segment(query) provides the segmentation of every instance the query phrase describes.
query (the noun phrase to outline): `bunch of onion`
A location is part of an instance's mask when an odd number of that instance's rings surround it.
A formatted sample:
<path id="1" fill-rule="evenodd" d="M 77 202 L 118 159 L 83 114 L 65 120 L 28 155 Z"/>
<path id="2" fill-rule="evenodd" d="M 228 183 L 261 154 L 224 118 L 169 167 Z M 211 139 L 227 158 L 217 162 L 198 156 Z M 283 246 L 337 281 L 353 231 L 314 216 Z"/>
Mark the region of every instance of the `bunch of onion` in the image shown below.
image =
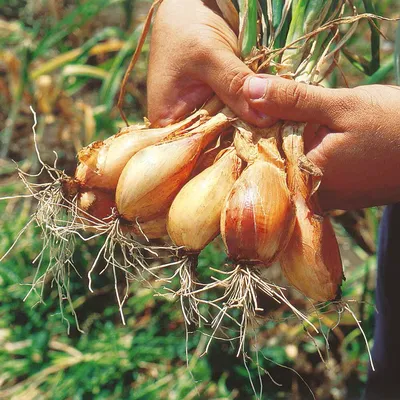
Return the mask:
<path id="1" fill-rule="evenodd" d="M 318 187 L 324 174 L 305 157 L 303 139 L 304 124 L 282 121 L 269 129 L 261 130 L 245 124 L 238 119 L 234 123 L 235 129 L 233 154 L 240 158 L 243 170 L 240 176 L 230 176 L 219 196 L 209 195 L 207 202 L 203 200 L 203 193 L 214 193 L 215 189 L 209 187 L 205 172 L 188 183 L 175 199 L 168 216 L 168 233 L 175 243 L 187 249 L 184 264 L 193 265 L 198 252 L 218 234 L 216 220 L 220 221 L 220 232 L 233 267 L 232 271 L 221 271 L 226 277 L 208 284 L 184 285 L 180 294 L 192 300 L 192 311 L 197 313 L 198 293 L 218 287 L 225 289 L 222 296 L 208 303 L 217 306 L 218 312 L 212 324 L 216 331 L 230 309 L 242 309 L 242 318 L 238 321 L 241 339 L 239 349 L 243 349 L 243 342 L 249 318 L 253 318 L 260 309 L 256 294 L 261 291 L 280 303 L 285 302 L 298 318 L 318 331 L 307 316 L 291 305 L 282 288 L 264 279 L 262 272 L 276 262 L 280 263 L 283 272 L 289 282 L 309 299 L 319 302 L 338 301 L 341 295 L 340 287 L 344 277 L 338 244 L 329 217 L 322 212 L 318 202 Z M 221 13 L 229 24 L 237 31 L 243 59 L 254 72 L 278 75 L 308 84 L 320 84 L 336 66 L 339 52 L 353 33 L 360 19 L 376 17 L 369 14 L 359 15 L 352 3 L 345 0 L 319 1 L 311 0 L 287 1 L 273 0 L 267 1 L 247 0 L 239 1 L 239 12 L 226 0 L 217 0 Z M 344 34 L 338 30 L 343 23 L 349 28 Z M 222 158 L 211 167 L 216 171 Z M 206 209 L 208 214 L 196 211 Z M 207 219 L 212 216 L 214 223 Z M 189 278 L 182 282 L 192 282 Z"/>
<path id="2" fill-rule="evenodd" d="M 243 340 L 249 317 L 254 317 L 259 309 L 257 292 L 262 291 L 279 302 L 285 302 L 298 317 L 315 328 L 305 315 L 293 307 L 287 299 L 282 288 L 263 279 L 261 271 L 280 261 L 284 273 L 292 285 L 315 301 L 326 301 L 338 299 L 343 273 L 337 242 L 328 217 L 322 214 L 318 204 L 317 189 L 323 174 L 305 157 L 302 135 L 304 125 L 281 121 L 270 129 L 260 130 L 243 123 L 227 109 L 215 98 L 203 108 L 184 120 L 165 128 L 154 128 L 148 125 L 127 127 L 106 141 L 96 142 L 79 152 L 79 164 L 73 179 L 54 169 L 48 170 L 53 178 L 50 188 L 35 192 L 40 204 L 36 220 L 49 225 L 52 232 L 73 234 L 80 230 L 90 230 L 94 236 L 103 235 L 105 242 L 91 270 L 102 255 L 115 271 L 116 265 L 131 277 L 129 269 L 146 270 L 155 275 L 155 269 L 146 267 L 144 251 L 157 257 L 157 247 L 141 244 L 136 237 L 159 238 L 168 233 L 176 248 L 182 249 L 173 277 L 179 276 L 181 281 L 180 295 L 186 323 L 199 319 L 199 293 L 219 286 L 224 289 L 223 296 L 209 302 L 220 310 L 213 322 L 216 330 L 229 309 L 236 308 L 243 310 L 243 318 L 239 323 Z M 358 15 L 350 0 L 319 1 L 315 0 L 239 0 L 239 13 L 229 0 L 216 0 L 222 14 L 238 35 L 243 60 L 254 71 L 279 75 L 309 84 L 319 84 L 332 70 L 336 63 L 339 52 L 354 31 L 357 21 L 366 16 Z M 198 253 L 220 233 L 234 267 L 224 279 L 207 284 L 198 283 L 195 274 Z M 68 223 L 59 230 L 60 208 L 68 214 Z M 114 257 L 117 246 L 122 254 L 123 262 L 117 262 Z M 343 34 L 338 30 L 341 23 L 351 27 Z M 229 136 L 233 125 L 235 129 L 232 147 Z M 348 4 L 352 16 L 346 16 Z M 125 300 L 117 298 L 121 307 Z"/>
<path id="3" fill-rule="evenodd" d="M 262 131 L 236 120 L 234 124 L 236 128 L 233 148 L 217 156 L 213 164 L 202 171 L 195 167 L 208 144 L 230 127 L 234 116 L 226 110 L 207 120 L 201 119 L 198 112 L 176 126 L 169 128 L 171 133 L 165 136 L 165 130 L 132 129 L 141 139 L 130 139 L 128 131 L 102 143 L 93 145 L 80 153 L 81 166 L 77 170 L 76 178 L 96 190 L 116 190 L 114 223 L 123 223 L 127 226 L 161 226 L 160 231 L 154 229 L 154 238 L 164 232 L 165 227 L 175 246 L 183 249 L 173 277 L 179 275 L 181 280 L 180 301 L 189 300 L 189 306 L 183 306 L 186 322 L 192 322 L 198 318 L 198 293 L 219 285 L 225 287 L 225 294 L 217 300 L 224 302 L 216 321 L 231 308 L 243 308 L 245 316 L 254 316 L 258 308 L 256 290 L 261 290 L 279 301 L 283 301 L 290 305 L 281 288 L 262 280 L 260 271 L 279 261 L 288 280 L 308 297 L 319 302 L 338 299 L 343 273 L 336 239 L 328 218 L 322 214 L 318 206 L 316 180 L 321 179 L 321 173 L 306 159 L 302 145 L 302 125 L 280 122 L 272 128 Z M 317 84 L 325 78 L 335 64 L 338 52 L 354 31 L 355 23 L 342 38 L 338 28 L 341 23 L 356 22 L 359 18 L 344 18 L 346 0 L 319 2 L 312 0 L 301 0 L 294 2 L 245 0 L 239 3 L 239 15 L 228 0 L 218 0 L 221 12 L 231 25 L 239 22 L 239 37 L 243 59 L 254 71 L 272 73 L 307 83 Z M 236 268 L 221 282 L 214 282 L 210 285 L 199 284 L 194 276 L 198 253 L 216 237 L 220 232 L 228 253 Z M 113 156 L 125 146 L 125 140 L 133 151 L 122 158 Z M 293 149 L 293 131 L 297 135 L 298 145 Z M 292 308 L 298 317 L 309 322 L 303 314 Z M 106 227 L 114 226 L 107 220 Z"/>
<path id="4" fill-rule="evenodd" d="M 175 196 L 196 171 L 197 174 L 212 163 L 212 154 L 226 144 L 223 138 L 231 132 L 232 116 L 228 110 L 218 112 L 221 108 L 220 100 L 213 98 L 201 109 L 184 120 L 164 128 L 154 128 L 146 126 L 130 126 L 104 141 L 96 142 L 81 150 L 78 155 L 80 161 L 74 177 L 70 177 L 55 167 L 48 166 L 41 160 L 36 141 L 35 125 L 33 129 L 37 154 L 43 171 L 50 177 L 51 183 L 37 184 L 29 180 L 37 177 L 19 172 L 31 194 L 27 197 L 34 197 L 39 204 L 29 224 L 35 223 L 43 229 L 44 248 L 50 248 L 52 261 L 41 278 L 51 271 L 64 292 L 66 285 L 62 282 L 68 278 L 67 269 L 73 268 L 74 243 L 80 239 L 85 241 L 100 236 L 104 236 L 104 243 L 88 273 L 90 290 L 92 272 L 101 259 L 105 259 L 106 267 L 111 267 L 117 283 L 117 270 L 122 270 L 127 281 L 134 278 L 145 270 L 149 271 L 147 257 L 159 257 L 158 250 L 175 250 L 169 246 L 154 246 L 149 243 L 149 239 L 167 236 L 166 221 L 168 211 Z M 120 299 L 117 292 L 118 299 L 121 309 L 125 299 Z M 90 233 L 83 236 L 82 231 Z"/>
<path id="5" fill-rule="evenodd" d="M 78 198 L 79 218 L 89 225 L 89 229 L 105 236 L 105 243 L 100 253 L 112 266 L 116 263 L 114 256 L 116 247 L 122 249 L 123 262 L 117 266 L 126 272 L 131 266 L 138 272 L 145 270 L 154 273 L 147 267 L 144 252 L 158 258 L 158 248 L 148 244 L 142 245 L 135 236 L 144 236 L 147 240 L 166 236 L 166 217 L 172 202 L 179 191 L 189 179 L 199 157 L 207 146 L 231 126 L 231 118 L 225 113 L 221 112 L 214 116 L 201 119 L 190 117 L 191 126 L 185 121 L 174 126 L 162 129 L 133 131 L 119 136 L 110 141 L 109 149 L 103 150 L 108 156 L 103 159 L 110 161 L 115 157 L 118 163 L 103 163 L 111 176 L 119 175 L 116 188 L 111 186 L 112 181 L 106 183 L 108 175 L 98 175 L 105 178 L 101 180 L 102 188 L 94 186 L 96 176 L 91 172 L 84 177 L 91 176 L 92 187 L 88 189 L 82 181 L 78 181 L 80 186 Z M 120 149 L 119 141 L 125 136 L 130 143 L 133 135 L 144 135 L 148 132 L 150 136 L 155 131 L 163 133 L 163 137 L 159 143 L 148 145 L 133 154 L 122 168 L 117 154 L 113 153 L 114 143 L 118 143 L 116 148 Z M 133 153 L 132 148 L 128 147 L 129 152 Z M 113 213 L 107 215 L 111 208 Z M 97 156 L 97 166 L 100 161 Z M 107 184 L 108 188 L 103 188 Z"/>
<path id="6" fill-rule="evenodd" d="M 280 122 L 270 129 L 262 130 L 256 129 L 238 120 L 234 123 L 236 128 L 232 153 L 241 159 L 244 170 L 240 175 L 233 173 L 223 186 L 209 180 L 207 174 L 218 169 L 227 155 L 187 184 L 177 196 L 168 215 L 168 233 L 176 245 L 185 247 L 187 253 L 180 267 L 192 266 L 199 251 L 220 232 L 228 255 L 235 267 L 225 279 L 195 288 L 198 284 L 193 285 L 183 284 L 180 294 L 192 299 L 192 312 L 196 311 L 198 299 L 194 295 L 217 286 L 224 287 L 223 296 L 209 303 L 223 303 L 213 323 L 217 329 L 224 315 L 232 308 L 239 308 L 243 310 L 240 335 L 243 340 L 249 318 L 254 317 L 259 309 L 256 292 L 262 291 L 276 300 L 288 304 L 298 317 L 312 325 L 306 316 L 292 306 L 281 288 L 262 279 L 261 271 L 277 261 L 282 261 L 283 269 L 291 283 L 309 297 L 315 300 L 332 300 L 336 298 L 343 275 L 340 256 L 325 260 L 327 252 L 339 249 L 328 219 L 322 216 L 324 230 L 304 228 L 304 209 L 300 208 L 300 187 L 293 184 L 292 170 L 297 169 L 298 158 L 305 158 L 304 154 L 288 154 L 287 146 L 282 147 L 282 131 L 287 132 L 289 125 Z M 239 1 L 239 16 L 229 1 L 218 1 L 222 14 L 231 25 L 240 20 L 239 37 L 243 59 L 254 71 L 279 74 L 291 79 L 305 80 L 309 83 L 321 80 L 330 68 L 340 47 L 337 43 L 338 25 L 330 25 L 343 11 L 344 1 L 317 2 L 301 0 L 297 2 L 260 2 L 261 8 L 256 0 Z M 306 246 L 311 246 L 313 252 L 322 255 L 313 261 L 306 254 Z M 318 211 L 314 203 L 307 203 L 309 213 L 317 217 Z M 323 276 L 325 287 L 318 282 L 319 289 L 313 289 L 317 279 Z M 326 25 L 320 35 L 311 33 L 322 24 Z M 216 190 L 212 185 L 222 187 L 219 196 L 212 195 Z M 309 275 L 316 278 L 308 287 L 304 280 L 309 280 Z M 186 268 L 180 268 L 178 272 L 191 276 Z M 304 229 L 314 241 L 300 241 L 306 239 Z M 303 197 L 311 198 L 314 193 L 303 193 Z M 191 278 L 183 278 L 182 283 L 192 282 Z"/>

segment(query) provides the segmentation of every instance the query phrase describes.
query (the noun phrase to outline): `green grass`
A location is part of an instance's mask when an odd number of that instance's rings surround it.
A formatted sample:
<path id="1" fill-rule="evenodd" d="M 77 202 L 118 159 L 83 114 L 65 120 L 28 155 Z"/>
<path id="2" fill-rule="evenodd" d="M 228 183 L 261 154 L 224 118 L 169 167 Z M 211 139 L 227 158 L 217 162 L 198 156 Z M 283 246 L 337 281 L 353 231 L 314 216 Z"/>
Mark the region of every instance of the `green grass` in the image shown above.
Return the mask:
<path id="1" fill-rule="evenodd" d="M 43 249 L 39 231 L 29 228 L 12 252 L 0 265 L 0 398 L 69 399 L 235 399 L 249 399 L 254 395 L 248 375 L 259 389 L 258 372 L 256 363 L 248 363 L 249 372 L 229 342 L 214 342 L 206 356 L 200 357 L 207 343 L 207 337 L 196 332 L 188 335 L 189 362 L 187 366 L 184 322 L 176 298 L 154 295 L 154 291 L 138 281 L 132 284 L 128 301 L 124 309 L 126 325 L 122 325 L 115 297 L 113 275 L 107 271 L 102 275 L 95 274 L 92 294 L 88 289 L 87 271 L 99 249 L 100 243 L 79 244 L 74 259 L 78 273 L 71 274 L 70 291 L 83 334 L 78 331 L 68 301 L 63 301 L 62 316 L 56 286 L 46 281 L 41 302 L 38 294 L 34 292 L 24 302 L 37 268 L 31 261 Z M 123 0 L 77 1 L 73 7 L 53 13 L 51 5 L 58 3 L 50 0 L 38 15 L 31 12 L 32 0 L 24 9 L 21 2 L 0 2 L 0 9 L 9 16 L 0 29 L 0 84 L 4 95 L 0 99 L 1 154 L 8 154 L 8 160 L 0 163 L 0 197 L 22 192 L 23 188 L 13 170 L 12 158 L 26 167 L 38 165 L 31 144 L 33 119 L 28 107 L 31 103 L 39 116 L 38 133 L 45 160 L 53 161 L 53 154 L 47 149 L 56 150 L 60 156 L 60 165 L 68 171 L 74 170 L 76 149 L 90 141 L 115 133 L 122 122 L 114 106 L 122 77 L 138 37 L 138 25 L 130 22 L 137 2 Z M 263 373 L 264 399 L 310 398 L 310 392 L 295 373 L 278 365 L 293 368 L 301 374 L 319 399 L 343 398 L 346 392 L 361 393 L 366 377 L 368 361 L 365 345 L 354 321 L 344 315 L 341 325 L 330 335 L 332 351 L 327 367 L 321 363 L 315 343 L 322 348 L 324 343 L 320 336 L 313 344 L 300 325 L 283 310 L 265 301 L 270 317 L 261 321 L 257 336 L 257 343 L 262 353 L 258 362 L 281 386 L 275 384 L 267 374 Z M 372 337 L 374 307 L 366 304 L 373 303 L 375 256 L 368 256 L 349 239 L 342 228 L 337 227 L 341 240 L 347 247 L 348 254 L 356 255 L 358 261 L 346 266 L 348 279 L 344 287 L 344 297 L 366 302 L 353 304 L 353 308 L 362 318 L 367 337 Z M 0 203 L 0 256 L 5 253 L 28 220 L 32 211 L 30 202 L 4 201 Z M 143 58 L 136 68 L 128 92 L 125 109 L 132 122 L 145 116 L 146 45 Z M 209 265 L 221 269 L 226 259 L 220 242 L 216 241 L 204 250 L 199 260 L 199 271 L 203 278 L 210 278 Z M 375 83 L 393 80 L 393 63 L 385 53 L 380 67 L 366 82 Z M 375 235 L 380 214 L 370 209 L 368 216 L 371 232 Z M 370 50 L 362 39 L 351 44 L 355 48 Z M 118 13 L 119 19 L 110 23 L 107 13 Z M 385 1 L 379 6 L 390 8 L 395 2 Z M 327 313 L 325 322 L 332 323 L 335 316 Z M 250 338 L 250 345 L 255 345 L 255 338 Z M 48 77 L 51 86 L 43 85 Z M 350 71 L 348 62 L 344 69 Z M 68 323 L 72 326 L 68 335 Z"/>

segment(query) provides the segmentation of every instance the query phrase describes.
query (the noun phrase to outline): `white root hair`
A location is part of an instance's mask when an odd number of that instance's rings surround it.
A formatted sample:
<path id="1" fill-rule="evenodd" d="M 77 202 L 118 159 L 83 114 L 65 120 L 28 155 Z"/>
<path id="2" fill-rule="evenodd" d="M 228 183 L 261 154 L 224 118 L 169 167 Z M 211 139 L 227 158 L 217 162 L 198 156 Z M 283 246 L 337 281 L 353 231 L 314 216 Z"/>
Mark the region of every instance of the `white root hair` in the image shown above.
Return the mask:
<path id="1" fill-rule="evenodd" d="M 29 194 L 3 197 L 0 200 L 21 199 L 28 199 L 35 202 L 35 209 L 27 223 L 17 236 L 14 242 L 1 258 L 0 262 L 8 256 L 24 233 L 33 225 L 40 229 L 43 246 L 40 252 L 32 262 L 37 265 L 36 272 L 25 299 L 34 291 L 38 296 L 39 302 L 43 302 L 44 285 L 49 281 L 57 286 L 62 317 L 68 322 L 63 313 L 63 301 L 67 300 L 79 329 L 79 324 L 70 293 L 70 275 L 73 270 L 79 274 L 74 263 L 75 248 L 77 241 L 88 242 L 100 237 L 104 238 L 104 242 L 88 272 L 89 290 L 93 292 L 92 281 L 92 273 L 100 263 L 105 264 L 99 274 L 110 268 L 112 271 L 116 296 L 123 324 L 125 324 L 122 308 L 128 296 L 129 283 L 134 279 L 139 279 L 147 281 L 148 277 L 159 279 L 158 275 L 150 268 L 148 260 L 152 258 L 161 258 L 166 256 L 170 257 L 175 250 L 173 246 L 152 246 L 143 232 L 146 244 L 142 244 L 140 240 L 122 229 L 120 217 L 115 209 L 108 218 L 102 220 L 98 219 L 78 207 L 79 185 L 62 171 L 57 168 L 57 153 L 55 157 L 54 166 L 50 166 L 42 160 L 39 149 L 36 130 L 37 117 L 35 112 L 31 106 L 34 122 L 32 127 L 35 151 L 41 169 L 35 174 L 28 173 L 17 167 L 18 175 Z M 124 295 L 120 296 L 118 286 L 118 271 L 123 273 L 125 285 Z M 47 251 L 48 261 L 45 266 L 45 255 Z M 42 182 L 45 178 L 46 183 L 40 183 L 38 177 Z M 68 185 L 72 190 L 65 189 Z"/>

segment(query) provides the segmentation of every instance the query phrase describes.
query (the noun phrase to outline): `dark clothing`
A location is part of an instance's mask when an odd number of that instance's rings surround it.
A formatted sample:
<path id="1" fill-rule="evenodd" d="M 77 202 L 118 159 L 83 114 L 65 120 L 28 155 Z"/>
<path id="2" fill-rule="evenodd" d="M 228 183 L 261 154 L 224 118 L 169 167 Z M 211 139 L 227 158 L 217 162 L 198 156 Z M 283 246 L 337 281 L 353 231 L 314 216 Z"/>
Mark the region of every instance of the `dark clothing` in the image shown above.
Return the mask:
<path id="1" fill-rule="evenodd" d="M 380 228 L 378 254 L 378 264 L 376 294 L 376 304 L 377 308 L 374 337 L 374 343 L 372 354 L 376 372 L 369 371 L 365 400 L 400 400 L 400 370 L 399 366 L 400 358 L 400 306 L 399 302 L 400 296 L 400 204 L 386 206 Z"/>

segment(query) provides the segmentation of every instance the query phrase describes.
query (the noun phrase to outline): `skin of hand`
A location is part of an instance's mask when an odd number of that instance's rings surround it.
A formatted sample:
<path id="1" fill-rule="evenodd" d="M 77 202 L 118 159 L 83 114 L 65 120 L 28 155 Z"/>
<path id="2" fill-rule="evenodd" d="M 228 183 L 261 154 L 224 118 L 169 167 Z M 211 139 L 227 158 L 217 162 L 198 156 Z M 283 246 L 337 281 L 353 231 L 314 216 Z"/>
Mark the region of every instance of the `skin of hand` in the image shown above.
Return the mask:
<path id="1" fill-rule="evenodd" d="M 198 108 L 214 93 L 241 118 L 251 124 L 261 127 L 266 127 L 281 119 L 308 123 L 305 138 L 307 156 L 323 171 L 324 175 L 319 192 L 321 204 L 324 209 L 353 209 L 392 203 L 400 200 L 400 87 L 376 85 L 358 87 L 351 89 L 330 89 L 307 85 L 269 75 L 255 75 L 238 57 L 237 39 L 235 34 L 219 14 L 213 1 L 185 0 L 184 7 L 181 0 L 164 0 L 158 11 L 152 34 L 148 83 L 148 112 L 150 121 L 155 125 L 166 125 Z"/>
<path id="2" fill-rule="evenodd" d="M 153 125 L 166 125 L 183 116 L 188 114 L 203 104 L 215 92 L 221 100 L 231 108 L 242 119 L 255 124 L 260 120 L 259 112 L 252 110 L 242 93 L 243 87 L 246 77 L 252 75 L 252 71 L 245 66 L 238 57 L 237 36 L 218 13 L 218 9 L 212 0 L 164 0 L 157 11 L 151 36 L 149 65 L 147 86 L 148 94 L 148 116 Z"/>

